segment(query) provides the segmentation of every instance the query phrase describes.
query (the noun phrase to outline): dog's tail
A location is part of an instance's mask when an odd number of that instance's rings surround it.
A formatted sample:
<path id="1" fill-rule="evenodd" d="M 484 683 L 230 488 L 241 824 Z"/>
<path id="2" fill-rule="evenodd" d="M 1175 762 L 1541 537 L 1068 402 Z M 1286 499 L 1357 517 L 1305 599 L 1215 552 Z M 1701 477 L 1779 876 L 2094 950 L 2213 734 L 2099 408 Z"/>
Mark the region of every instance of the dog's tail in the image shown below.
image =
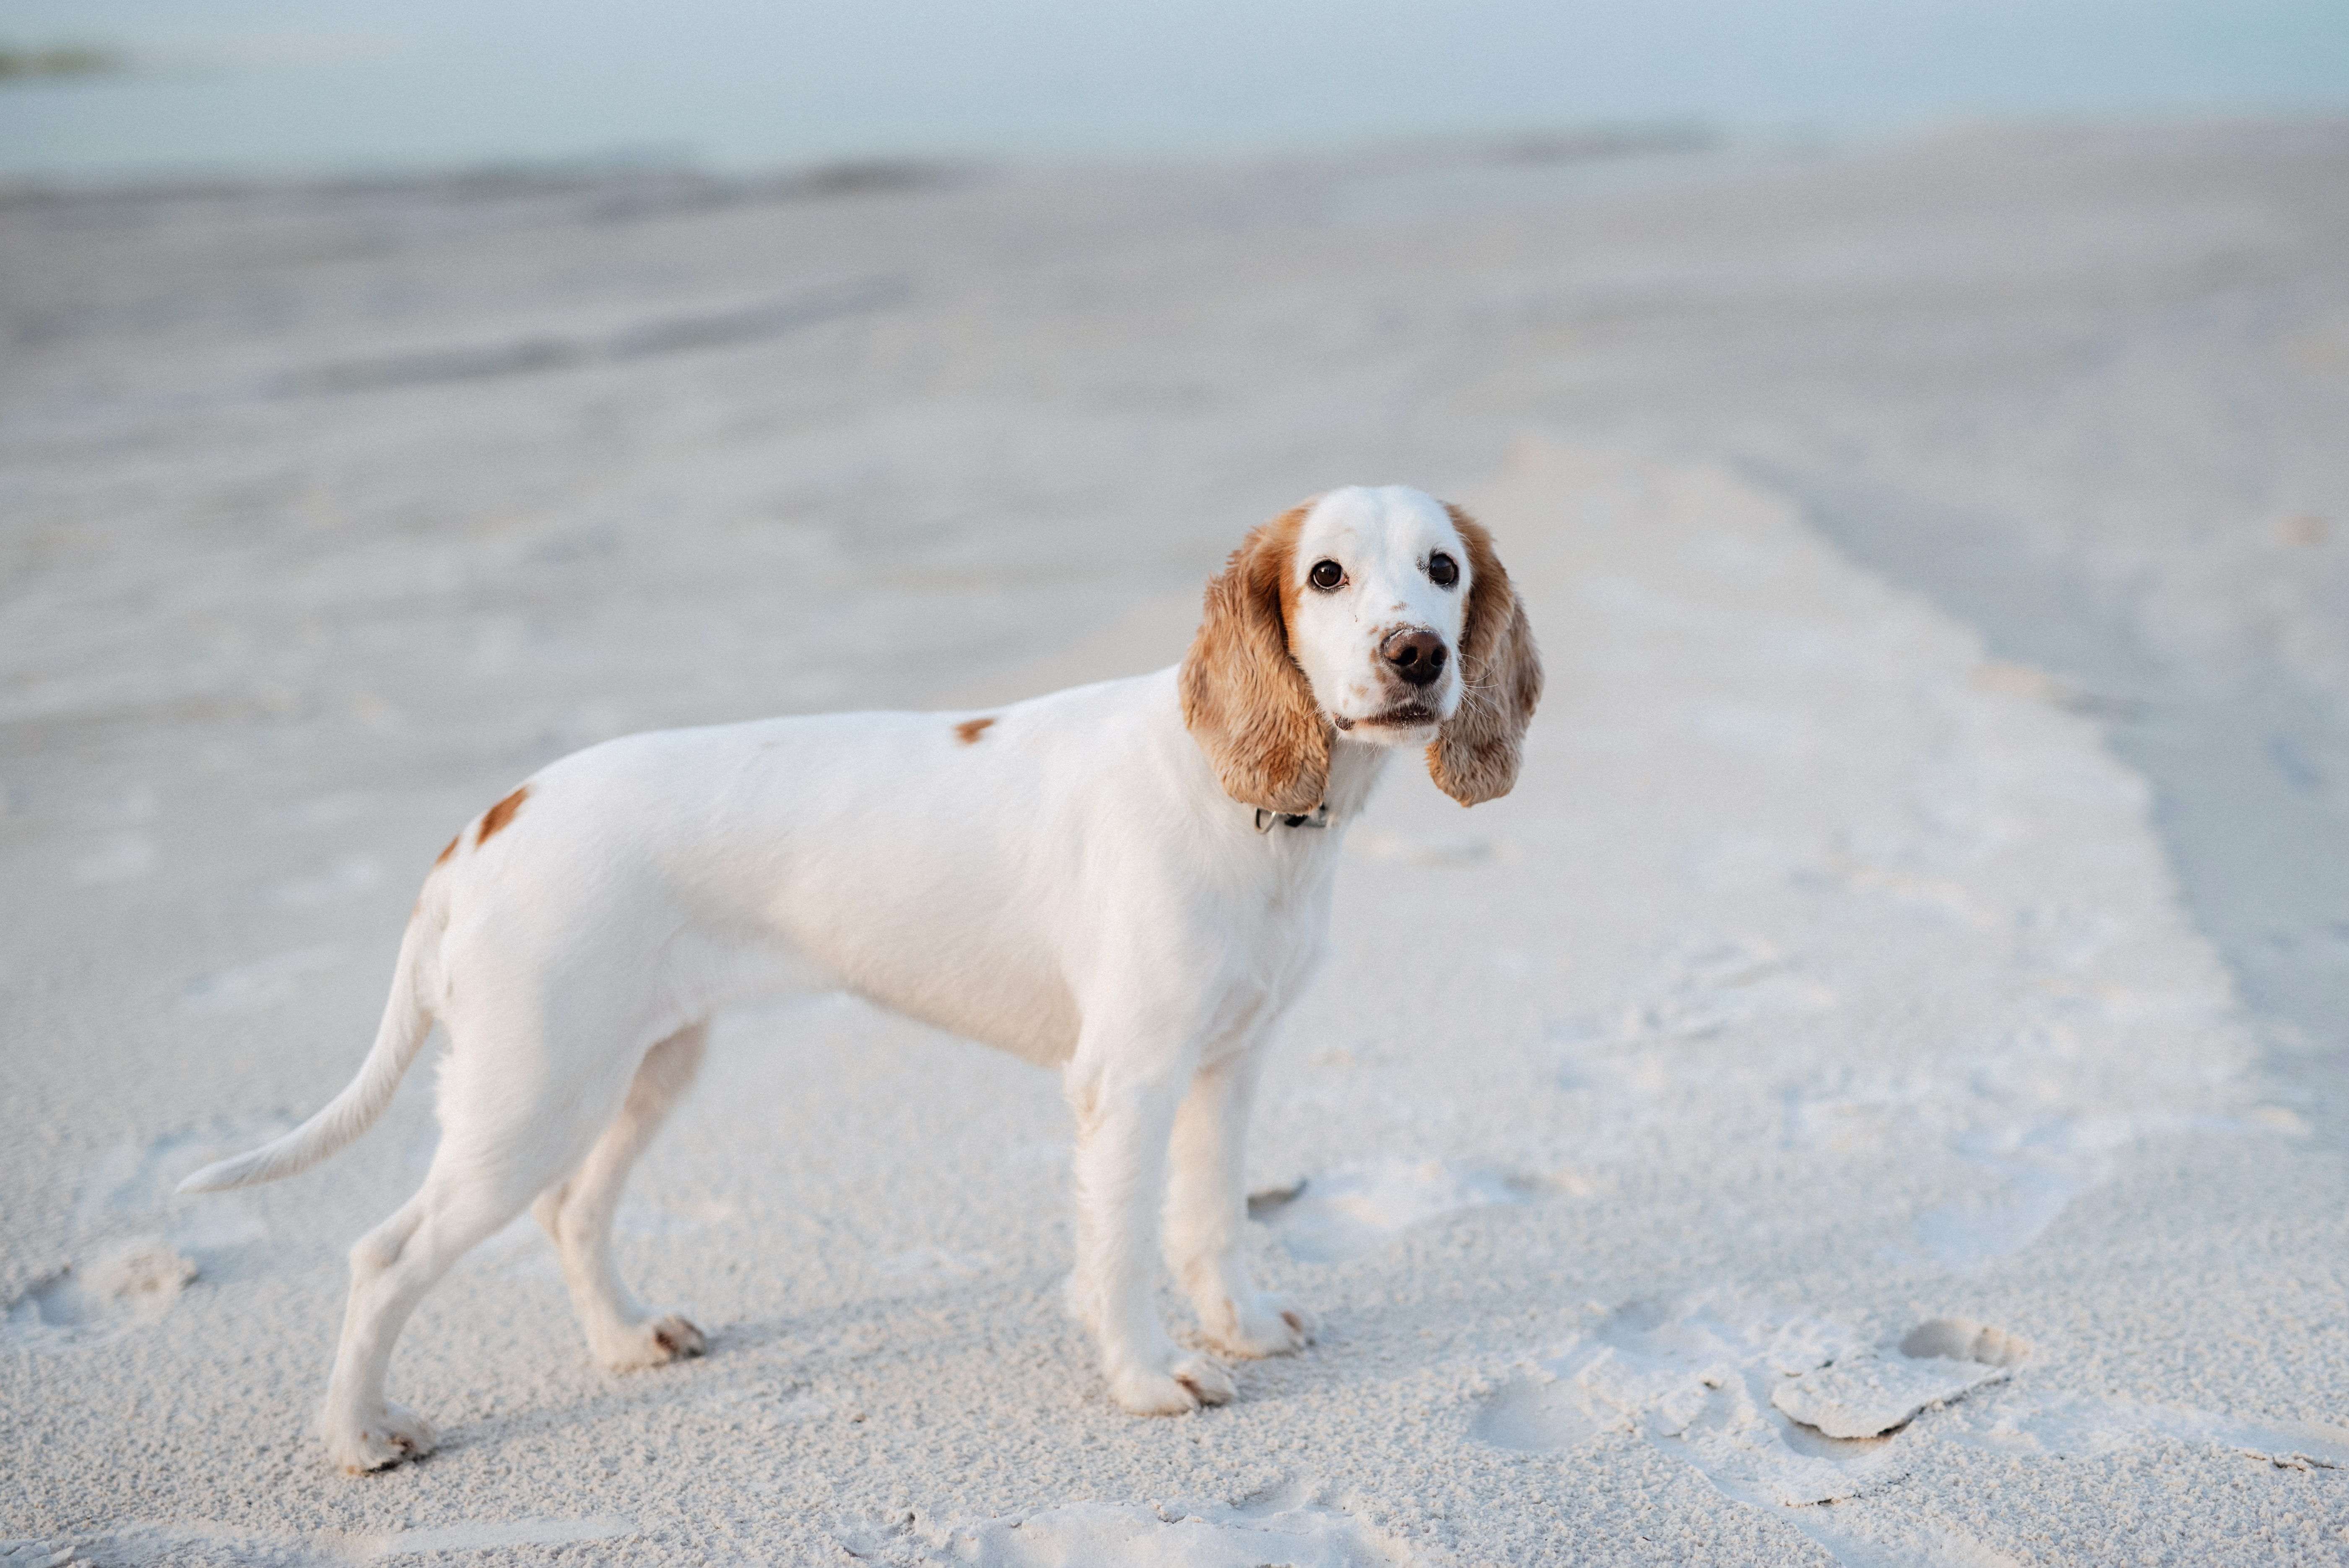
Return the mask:
<path id="1" fill-rule="evenodd" d="M 357 1139 L 382 1113 L 431 1029 L 433 1019 L 419 993 L 418 965 L 425 944 L 435 939 L 421 911 L 405 933 L 390 992 L 376 1040 L 357 1076 L 336 1098 L 299 1127 L 260 1149 L 204 1167 L 180 1182 L 181 1193 L 218 1191 L 274 1181 L 295 1173 L 329 1157 Z"/>

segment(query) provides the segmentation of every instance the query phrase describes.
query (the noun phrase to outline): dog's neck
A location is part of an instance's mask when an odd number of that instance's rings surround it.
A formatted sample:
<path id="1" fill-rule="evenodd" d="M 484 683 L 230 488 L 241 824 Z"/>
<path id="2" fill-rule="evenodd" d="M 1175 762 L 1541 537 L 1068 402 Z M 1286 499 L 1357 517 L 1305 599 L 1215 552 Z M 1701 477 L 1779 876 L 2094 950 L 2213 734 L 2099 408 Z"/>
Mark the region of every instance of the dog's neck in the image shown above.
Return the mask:
<path id="1" fill-rule="evenodd" d="M 1395 748 L 1362 742 L 1340 734 L 1333 737 L 1323 800 L 1333 821 L 1350 824 L 1366 806 Z"/>

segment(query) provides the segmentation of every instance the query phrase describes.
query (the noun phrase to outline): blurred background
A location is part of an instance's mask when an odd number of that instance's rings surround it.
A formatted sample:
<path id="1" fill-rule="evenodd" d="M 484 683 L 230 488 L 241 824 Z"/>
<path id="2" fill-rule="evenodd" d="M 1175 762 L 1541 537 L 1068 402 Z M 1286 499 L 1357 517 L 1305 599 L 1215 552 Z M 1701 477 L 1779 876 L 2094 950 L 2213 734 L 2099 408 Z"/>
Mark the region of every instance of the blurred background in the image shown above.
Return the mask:
<path id="1" fill-rule="evenodd" d="M 1887 135 L 1961 120 L 2321 115 L 2349 104 L 2349 12 L 2323 0 L 1384 0 L 1105 6 L 1060 0 L 630 4 L 623 0 L 422 0 L 393 9 L 350 0 L 11 0 L 0 18 L 11 76 L 0 98 L 0 176 L 81 178 L 172 172 L 309 174 L 591 159 L 669 159 L 729 171 L 865 159 L 1084 160 L 1330 151 L 1400 139 L 1654 125 Z"/>

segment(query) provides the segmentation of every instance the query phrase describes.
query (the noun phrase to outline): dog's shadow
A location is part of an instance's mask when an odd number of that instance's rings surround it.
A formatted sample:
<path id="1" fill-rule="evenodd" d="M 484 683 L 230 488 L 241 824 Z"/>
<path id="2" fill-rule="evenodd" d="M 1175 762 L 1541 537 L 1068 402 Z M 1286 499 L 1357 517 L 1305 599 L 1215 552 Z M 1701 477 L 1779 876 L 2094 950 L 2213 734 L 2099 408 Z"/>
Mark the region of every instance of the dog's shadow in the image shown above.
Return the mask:
<path id="1" fill-rule="evenodd" d="M 657 1412 L 664 1423 L 681 1418 L 728 1430 L 778 1439 L 835 1426 L 887 1429 L 930 1425 L 939 1386 L 981 1390 L 990 1408 L 1006 1420 L 1027 1418 L 1100 1439 L 1143 1421 L 1116 1408 L 1083 1327 L 1064 1310 L 1061 1275 L 1038 1272 L 874 1297 L 811 1311 L 703 1325 L 709 1348 L 704 1356 L 645 1370 L 615 1374 L 596 1367 L 581 1348 L 571 1367 L 537 1383 L 539 1396 L 464 1419 L 444 1433 L 441 1454 L 580 1440 L 603 1448 L 595 1434 Z M 1207 1419 L 1301 1398 L 1339 1371 L 1321 1346 L 1309 1346 L 1298 1355 L 1237 1362 L 1238 1398 L 1184 1419 Z"/>

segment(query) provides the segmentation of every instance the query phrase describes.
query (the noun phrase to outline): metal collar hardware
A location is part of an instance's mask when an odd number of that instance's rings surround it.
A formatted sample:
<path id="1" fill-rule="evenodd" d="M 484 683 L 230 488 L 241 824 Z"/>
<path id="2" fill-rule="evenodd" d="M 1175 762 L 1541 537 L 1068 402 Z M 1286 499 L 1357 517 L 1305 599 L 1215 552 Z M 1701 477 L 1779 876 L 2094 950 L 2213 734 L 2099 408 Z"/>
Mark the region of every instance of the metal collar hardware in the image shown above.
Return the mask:
<path id="1" fill-rule="evenodd" d="M 1258 833 L 1268 833 L 1275 825 L 1290 828 L 1325 829 L 1330 824 L 1328 806 L 1324 802 L 1308 814 L 1287 814 L 1266 809 L 1257 809 L 1255 816 L 1255 828 Z"/>

